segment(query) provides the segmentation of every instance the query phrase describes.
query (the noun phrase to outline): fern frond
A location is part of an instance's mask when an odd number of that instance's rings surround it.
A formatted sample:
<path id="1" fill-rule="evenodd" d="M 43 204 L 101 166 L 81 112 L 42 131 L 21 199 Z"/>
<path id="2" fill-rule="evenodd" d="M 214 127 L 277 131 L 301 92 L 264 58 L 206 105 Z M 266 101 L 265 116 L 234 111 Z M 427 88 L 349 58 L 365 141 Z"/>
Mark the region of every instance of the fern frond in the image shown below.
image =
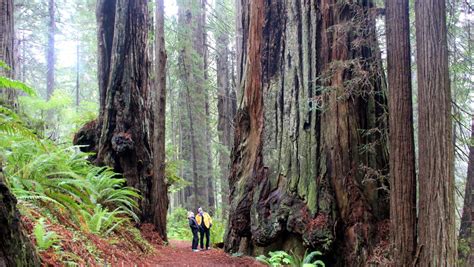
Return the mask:
<path id="1" fill-rule="evenodd" d="M 0 76 L 0 88 L 6 88 L 18 90 L 30 96 L 36 96 L 36 91 L 32 88 L 20 81 L 11 79 L 3 76 Z"/>

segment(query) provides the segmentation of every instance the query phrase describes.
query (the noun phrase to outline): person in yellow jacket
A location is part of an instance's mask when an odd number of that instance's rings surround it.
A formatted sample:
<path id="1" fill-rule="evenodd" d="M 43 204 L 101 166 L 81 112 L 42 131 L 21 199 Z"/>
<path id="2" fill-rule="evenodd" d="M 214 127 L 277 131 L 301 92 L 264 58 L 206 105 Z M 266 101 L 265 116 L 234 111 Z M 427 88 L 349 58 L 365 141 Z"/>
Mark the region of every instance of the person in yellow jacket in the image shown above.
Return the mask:
<path id="1" fill-rule="evenodd" d="M 198 213 L 195 218 L 197 223 L 200 227 L 200 245 L 201 251 L 204 247 L 204 237 L 206 237 L 206 250 L 210 249 L 209 248 L 210 236 L 210 229 L 212 226 L 212 220 L 211 216 L 200 207 L 198 210 Z"/>

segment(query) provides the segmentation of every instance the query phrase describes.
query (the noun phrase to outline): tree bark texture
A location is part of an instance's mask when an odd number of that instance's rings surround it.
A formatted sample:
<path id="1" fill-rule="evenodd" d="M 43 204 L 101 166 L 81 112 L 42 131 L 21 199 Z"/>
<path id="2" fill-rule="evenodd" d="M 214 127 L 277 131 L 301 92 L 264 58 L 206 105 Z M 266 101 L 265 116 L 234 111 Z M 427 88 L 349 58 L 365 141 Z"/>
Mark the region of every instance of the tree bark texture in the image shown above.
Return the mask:
<path id="1" fill-rule="evenodd" d="M 386 5 L 387 64 L 388 70 L 389 110 L 390 169 L 391 184 L 390 191 L 390 214 L 394 265 L 399 266 L 410 266 L 415 256 L 416 250 L 416 186 L 415 163 L 415 153 L 413 121 L 410 50 L 409 0 L 387 0 Z"/>
<path id="2" fill-rule="evenodd" d="M 221 179 L 221 209 L 224 218 L 227 215 L 229 199 L 228 200 L 229 192 L 228 184 L 230 151 L 232 147 L 233 127 L 233 122 L 236 110 L 236 96 L 235 91 L 231 84 L 230 73 L 229 39 L 228 33 L 222 30 L 217 30 L 216 35 L 217 40 L 216 45 L 216 69 L 218 93 L 218 101 L 217 105 L 218 115 L 218 120 L 217 125 L 219 141 L 221 146 L 219 150 L 219 163 Z M 215 1 L 215 10 L 220 19 L 225 20 L 224 0 Z"/>
<path id="3" fill-rule="evenodd" d="M 99 46 L 99 70 L 100 110 L 98 126 L 98 151 L 96 163 L 111 166 L 116 171 L 122 173 L 127 180 L 127 184 L 138 189 L 143 197 L 140 204 L 142 221 L 153 222 L 153 213 L 155 208 L 152 201 L 154 177 L 152 169 L 152 143 L 150 143 L 150 115 L 146 108 L 149 102 L 148 73 L 149 63 L 147 55 L 147 46 L 148 28 L 142 25 L 147 25 L 148 10 L 146 0 L 129 1 L 123 0 L 100 0 L 97 4 L 98 36 Z"/>
<path id="4" fill-rule="evenodd" d="M 474 266 L 474 240 L 472 228 L 474 216 L 474 210 L 473 206 L 474 196 L 474 132 L 474 116 L 471 125 L 471 138 L 469 148 L 469 154 L 467 175 L 466 180 L 464 200 L 463 209 L 461 220 L 459 236 L 460 243 L 462 244 L 463 248 L 458 251 L 460 251 L 459 256 L 465 264 L 467 266 Z"/>
<path id="5" fill-rule="evenodd" d="M 418 116 L 419 164 L 419 216 L 418 225 L 419 245 L 422 246 L 419 262 L 421 266 L 455 266 L 457 253 L 455 229 L 454 174 L 453 162 L 454 152 L 452 140 L 451 95 L 448 68 L 448 56 L 445 0 L 417 0 L 415 4 L 416 27 L 417 63 L 418 93 Z"/>
<path id="6" fill-rule="evenodd" d="M 259 1 L 241 2 L 243 7 L 248 6 L 250 21 L 242 42 L 248 41 L 245 65 L 241 67 L 243 97 L 236 115 L 234 143 L 231 158 L 231 172 L 229 177 L 230 199 L 230 215 L 225 247 L 226 251 L 259 254 L 270 250 L 287 249 L 303 254 L 305 247 L 324 251 L 330 261 L 348 266 L 358 266 L 368 263 L 375 247 L 387 234 L 380 230 L 387 222 L 389 209 L 385 176 L 388 171 L 388 156 L 386 146 L 386 101 L 379 57 L 376 53 L 375 24 L 370 1 L 338 1 L 334 0 L 306 1 Z"/>
<path id="7" fill-rule="evenodd" d="M 166 217 L 169 205 L 168 192 L 168 187 L 165 174 L 166 158 L 165 142 L 166 120 L 166 66 L 167 56 L 165 47 L 164 32 L 164 0 L 156 0 L 156 29 L 155 52 L 157 60 L 155 65 L 156 87 L 154 95 L 153 108 L 154 119 L 153 142 L 153 161 L 154 173 L 152 196 L 152 205 L 154 209 L 153 216 L 153 222 L 157 230 L 166 242 L 167 238 L 166 229 Z"/>
<path id="8" fill-rule="evenodd" d="M 16 207 L 17 201 L 13 194 L 9 190 L 6 184 L 3 176 L 2 167 L 0 161 L 0 267 L 15 266 L 40 266 L 40 261 L 33 246 L 22 228 L 22 224 L 20 218 L 20 213 Z"/>
<path id="9" fill-rule="evenodd" d="M 54 71 L 55 69 L 55 33 L 56 29 L 55 16 L 55 0 L 49 0 L 48 5 L 49 20 L 48 27 L 48 35 L 47 58 L 47 82 L 46 99 L 49 100 L 52 96 L 54 91 L 55 79 Z"/>
<path id="10" fill-rule="evenodd" d="M 0 60 L 6 63 L 11 69 L 7 69 L 0 67 L 0 75 L 10 78 L 14 78 L 15 71 L 14 48 L 14 0 L 0 0 L 0 33 L 1 31 L 0 40 Z M 4 103 L 9 106 L 13 107 L 17 107 L 17 94 L 14 90 L 6 88 L 0 88 L 0 103 Z"/>
<path id="11" fill-rule="evenodd" d="M 178 2 L 178 22 L 180 25 L 179 41 L 180 45 L 179 67 L 181 75 L 182 86 L 179 95 L 180 95 L 181 105 L 185 110 L 180 118 L 182 138 L 183 144 L 181 148 L 182 159 L 186 162 L 184 169 L 184 178 L 193 184 L 185 189 L 186 208 L 195 210 L 202 205 L 205 209 L 209 206 L 209 155 L 210 151 L 207 148 L 207 126 L 207 117 L 206 108 L 207 96 L 205 84 L 205 47 L 204 18 L 203 1 L 197 1 L 183 0 Z"/>

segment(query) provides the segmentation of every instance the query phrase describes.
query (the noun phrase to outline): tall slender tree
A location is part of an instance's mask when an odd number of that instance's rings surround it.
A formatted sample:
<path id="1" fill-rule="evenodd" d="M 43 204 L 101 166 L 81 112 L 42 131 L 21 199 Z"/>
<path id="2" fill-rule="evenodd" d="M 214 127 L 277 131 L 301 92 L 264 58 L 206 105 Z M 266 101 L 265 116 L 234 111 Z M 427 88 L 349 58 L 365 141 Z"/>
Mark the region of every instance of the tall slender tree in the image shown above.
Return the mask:
<path id="1" fill-rule="evenodd" d="M 0 75 L 11 78 L 15 77 L 14 76 L 15 71 L 14 48 L 14 18 L 13 16 L 14 4 L 13 0 L 0 0 L 0 33 L 1 31 L 0 40 L 0 60 L 4 62 L 8 67 L 0 67 Z M 11 89 L 5 88 L 0 88 L 0 101 L 10 106 L 16 106 L 17 102 L 16 99 L 17 95 L 15 91 Z"/>
<path id="2" fill-rule="evenodd" d="M 417 0 L 415 3 L 417 62 L 418 96 L 419 162 L 419 217 L 418 226 L 419 244 L 422 248 L 419 261 L 421 266 L 455 266 L 457 253 L 455 227 L 454 178 L 454 169 L 453 162 L 454 152 L 452 139 L 451 96 L 448 66 L 447 32 L 446 21 L 446 5 L 445 0 Z"/>
<path id="3" fill-rule="evenodd" d="M 56 25 L 55 4 L 55 0 L 49 0 L 48 9 L 49 18 L 48 27 L 48 41 L 46 57 L 47 65 L 47 78 L 46 97 L 48 101 L 53 94 L 54 90 L 55 82 L 55 39 Z"/>
<path id="4" fill-rule="evenodd" d="M 459 251 L 459 256 L 464 262 L 468 266 L 474 265 L 474 232 L 472 228 L 473 227 L 474 213 L 474 146 L 474 116 L 471 122 L 471 136 L 469 145 L 468 166 L 465 188 L 465 191 L 463 207 L 459 233 L 459 239 L 461 243 Z"/>
<path id="5" fill-rule="evenodd" d="M 155 25 L 155 53 L 156 57 L 155 72 L 156 81 L 154 82 L 156 88 L 154 93 L 153 110 L 154 123 L 153 138 L 153 162 L 154 172 L 153 189 L 152 194 L 154 211 L 153 216 L 153 222 L 158 231 L 165 241 L 167 240 L 166 227 L 166 217 L 169 203 L 168 194 L 168 188 L 165 173 L 166 155 L 165 151 L 166 109 L 166 63 L 167 59 L 164 36 L 164 4 L 163 0 L 156 0 Z"/>
<path id="6" fill-rule="evenodd" d="M 393 257 L 396 266 L 408 266 L 412 264 L 416 248 L 416 188 L 415 165 L 415 150 L 413 124 L 410 46 L 409 4 L 408 0 L 387 0 L 386 6 L 387 65 L 388 69 L 389 111 L 390 171 L 391 182 L 390 193 L 390 206 L 391 230 L 394 250 Z"/>

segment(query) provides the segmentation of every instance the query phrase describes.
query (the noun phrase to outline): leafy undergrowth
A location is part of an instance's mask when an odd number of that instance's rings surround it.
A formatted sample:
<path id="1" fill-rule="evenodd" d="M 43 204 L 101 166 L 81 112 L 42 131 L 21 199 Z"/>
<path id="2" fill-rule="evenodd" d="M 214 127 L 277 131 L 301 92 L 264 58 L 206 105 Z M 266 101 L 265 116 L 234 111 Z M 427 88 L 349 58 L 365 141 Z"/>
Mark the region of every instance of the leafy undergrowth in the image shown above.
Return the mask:
<path id="1" fill-rule="evenodd" d="M 16 196 L 24 227 L 35 246 L 45 266 L 79 266 L 104 265 L 118 263 L 136 263 L 154 253 L 156 246 L 162 242 L 150 228 L 145 225 L 143 235 L 134 225 L 138 224 L 138 202 L 141 197 L 138 191 L 126 186 L 124 177 L 107 167 L 96 167 L 86 159 L 91 155 L 80 152 L 78 147 L 57 143 L 44 136 L 41 127 L 36 127 L 27 114 L 17 112 L 0 101 L 0 155 L 0 166 L 12 193 Z M 0 75 L 0 84 L 7 80 L 9 87 L 19 90 L 34 97 L 34 90 L 17 81 L 13 82 Z M 152 245 L 146 238 L 152 239 Z"/>
<path id="2" fill-rule="evenodd" d="M 167 230 L 168 238 L 175 240 L 192 240 L 192 234 L 190 228 L 188 224 L 187 211 L 183 207 L 179 207 L 172 210 L 170 214 L 167 217 L 167 224 L 168 228 Z M 210 238 L 211 236 L 211 245 L 216 245 L 223 242 L 224 235 L 225 231 L 225 221 L 219 216 L 213 216 L 212 220 L 213 220 L 212 224 Z M 213 214 L 220 214 L 222 213 L 218 210 Z"/>
<path id="3" fill-rule="evenodd" d="M 139 263 L 143 257 L 155 254 L 156 250 L 155 246 L 160 244 L 162 240 L 155 237 L 154 244 L 147 241 L 145 234 L 143 234 L 129 222 L 122 224 L 114 231 L 106 236 L 102 236 L 81 230 L 72 220 L 68 219 L 67 215 L 59 212 L 53 216 L 48 210 L 42 209 L 39 210 L 25 202 L 20 201 L 18 205 L 22 214 L 22 220 L 29 237 L 36 246 L 39 254 L 44 265 L 53 266 L 81 266 L 100 265 L 129 262 L 130 263 Z M 38 244 L 36 230 L 42 222 L 44 225 L 45 235 L 52 233 L 58 237 L 55 240 L 49 247 L 43 248 Z M 150 226 L 144 225 L 145 228 Z"/>

